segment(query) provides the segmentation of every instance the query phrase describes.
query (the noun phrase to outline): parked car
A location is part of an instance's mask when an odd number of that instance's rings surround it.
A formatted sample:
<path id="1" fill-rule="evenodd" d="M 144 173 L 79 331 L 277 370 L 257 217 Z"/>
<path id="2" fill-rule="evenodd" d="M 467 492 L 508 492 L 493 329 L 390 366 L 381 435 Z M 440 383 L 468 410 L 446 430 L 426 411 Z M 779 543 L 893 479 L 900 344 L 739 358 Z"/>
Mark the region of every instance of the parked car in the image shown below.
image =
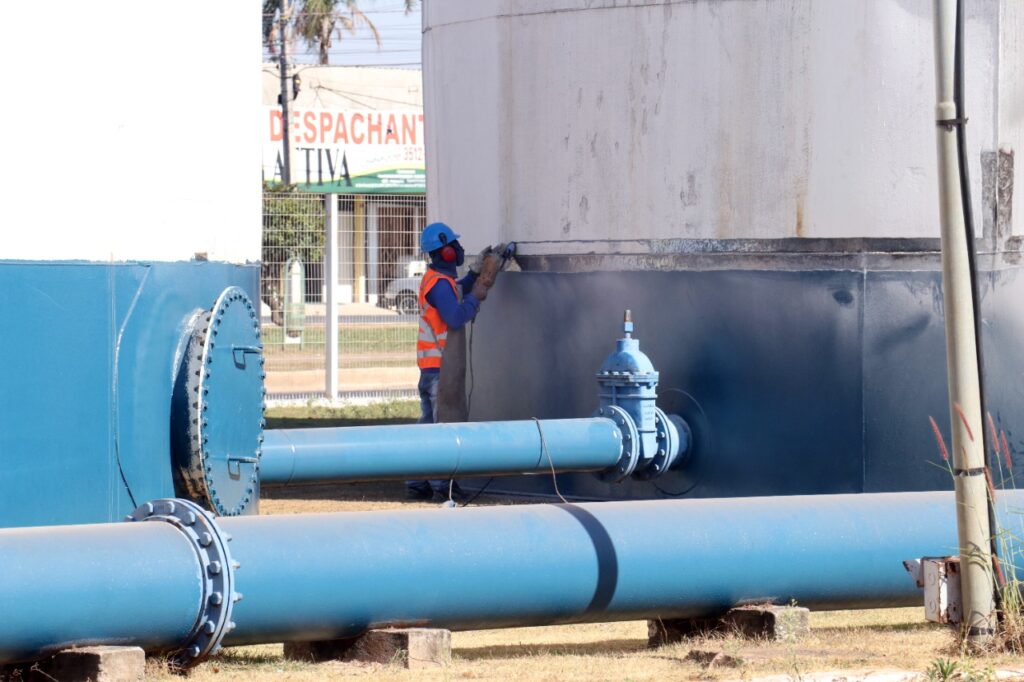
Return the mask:
<path id="1" fill-rule="evenodd" d="M 380 300 L 380 306 L 396 310 L 402 314 L 419 314 L 418 292 L 421 279 L 426 270 L 426 262 L 418 258 L 411 258 L 405 263 L 406 276 L 390 281 Z"/>
<path id="2" fill-rule="evenodd" d="M 391 308 L 402 314 L 418 314 L 419 310 L 418 295 L 418 288 L 422 277 L 407 277 L 391 281 L 383 295 L 381 301 L 383 307 Z"/>

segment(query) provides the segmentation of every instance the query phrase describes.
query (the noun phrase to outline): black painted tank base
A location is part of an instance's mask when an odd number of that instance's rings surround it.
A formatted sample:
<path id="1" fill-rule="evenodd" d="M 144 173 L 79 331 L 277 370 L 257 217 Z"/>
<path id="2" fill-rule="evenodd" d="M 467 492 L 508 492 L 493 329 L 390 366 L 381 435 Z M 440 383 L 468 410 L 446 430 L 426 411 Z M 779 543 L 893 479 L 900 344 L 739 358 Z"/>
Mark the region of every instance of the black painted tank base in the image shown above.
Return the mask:
<path id="1" fill-rule="evenodd" d="M 641 346 L 661 373 L 659 392 L 675 388 L 661 399 L 679 407 L 696 430 L 696 452 L 683 469 L 651 482 L 606 483 L 594 474 L 559 475 L 561 493 L 583 499 L 746 496 L 937 490 L 952 488 L 949 470 L 939 453 L 929 416 L 948 432 L 944 326 L 937 240 L 911 244 L 855 245 L 857 252 L 813 245 L 817 252 L 701 253 L 635 256 L 538 256 L 522 258 L 523 273 L 506 273 L 487 301 L 473 329 L 471 420 L 578 417 L 590 414 L 597 404 L 595 372 L 620 334 L 623 309 L 631 308 Z M 1024 284 L 1018 252 L 982 255 L 983 339 L 987 409 L 1015 452 L 1024 452 Z M 550 476 L 492 480 L 487 491 L 553 494 Z M 1002 458 L 994 477 L 1009 486 L 1010 474 Z M 474 479 L 467 485 L 478 488 L 488 480 Z M 1024 471 L 1014 462 L 1015 473 L 1024 482 Z"/>

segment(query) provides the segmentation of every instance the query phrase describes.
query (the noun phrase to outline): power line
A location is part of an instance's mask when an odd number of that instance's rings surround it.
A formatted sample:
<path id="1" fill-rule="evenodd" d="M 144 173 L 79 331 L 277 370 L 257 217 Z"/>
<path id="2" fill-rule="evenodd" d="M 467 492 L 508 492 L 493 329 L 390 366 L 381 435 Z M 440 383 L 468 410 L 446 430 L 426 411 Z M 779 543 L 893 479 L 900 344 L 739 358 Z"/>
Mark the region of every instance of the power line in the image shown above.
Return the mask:
<path id="1" fill-rule="evenodd" d="M 393 104 L 421 108 L 423 103 L 408 101 L 398 100 L 362 93 L 340 90 L 323 85 L 318 84 L 311 87 L 317 91 L 323 90 L 345 98 L 367 108 L 376 110 L 378 107 L 370 103 L 363 101 L 359 98 L 371 99 Z M 317 95 L 318 100 L 320 95 Z"/>
<path id="2" fill-rule="evenodd" d="M 330 68 L 375 68 L 373 67 L 387 68 L 391 66 L 421 66 L 421 62 L 383 63 L 373 63 L 369 62 L 354 64 L 343 64 L 335 63 L 324 65 L 317 63 L 304 63 L 292 64 L 295 73 L 303 73 L 309 69 Z"/>
<path id="3" fill-rule="evenodd" d="M 373 63 L 369 62 L 355 63 L 335 63 L 324 65 L 313 63 L 304 63 L 298 64 L 292 63 L 292 67 L 334 67 L 357 68 L 380 68 L 403 67 L 421 67 L 423 62 L 418 61 L 414 62 L 391 62 Z"/>
<path id="4" fill-rule="evenodd" d="M 379 29 L 382 36 L 388 35 L 399 34 L 418 37 L 422 35 L 422 30 L 412 27 L 396 27 L 387 27 Z M 342 27 L 343 35 L 355 36 L 351 39 L 373 39 L 358 36 L 346 28 Z M 297 38 L 302 39 L 301 33 Z M 358 29 L 355 29 L 361 33 L 364 33 Z M 276 43 L 277 39 L 275 35 L 274 39 Z"/>
<path id="5" fill-rule="evenodd" d="M 407 12 L 403 9 L 395 9 L 371 10 L 362 11 L 362 14 L 368 16 L 379 14 L 394 14 L 401 13 L 411 17 L 419 15 L 421 13 L 415 10 Z M 306 12 L 299 10 L 295 15 L 314 16 L 349 16 L 346 12 Z M 272 13 L 262 13 L 262 17 L 270 19 L 280 16 L 278 12 Z"/>
<path id="6" fill-rule="evenodd" d="M 351 37 L 347 35 L 343 35 L 341 39 L 332 35 L 332 42 L 343 43 L 371 43 L 376 44 L 376 39 L 369 37 Z M 382 34 L 381 43 L 394 42 L 394 41 L 413 42 L 417 43 L 421 42 L 421 36 L 417 35 L 412 37 L 393 36 Z M 318 39 L 312 39 L 313 42 L 318 44 Z M 301 42 L 307 42 L 306 40 L 300 37 Z"/>
<path id="7" fill-rule="evenodd" d="M 376 68 L 384 69 L 391 68 L 409 68 L 422 69 L 422 62 L 388 62 L 384 63 L 368 62 L 359 62 L 357 63 L 333 63 L 325 66 L 332 66 L 338 67 L 367 69 Z M 324 66 L 324 65 L 310 63 L 301 65 L 316 66 Z"/>
<path id="8" fill-rule="evenodd" d="M 419 49 L 383 49 L 377 50 L 363 47 L 347 52 L 341 51 L 340 48 L 331 48 L 326 52 L 331 55 L 342 54 L 364 54 L 368 55 L 375 54 L 403 53 L 414 52 L 419 52 Z M 310 49 L 309 50 L 299 51 L 289 50 L 289 57 L 302 54 L 315 55 L 320 54 L 320 50 Z"/>
<path id="9" fill-rule="evenodd" d="M 422 102 L 416 102 L 397 100 L 379 96 L 362 93 L 355 93 L 349 91 L 339 90 L 322 85 L 315 86 L 343 96 L 355 95 L 390 103 L 412 106 L 422 106 Z"/>

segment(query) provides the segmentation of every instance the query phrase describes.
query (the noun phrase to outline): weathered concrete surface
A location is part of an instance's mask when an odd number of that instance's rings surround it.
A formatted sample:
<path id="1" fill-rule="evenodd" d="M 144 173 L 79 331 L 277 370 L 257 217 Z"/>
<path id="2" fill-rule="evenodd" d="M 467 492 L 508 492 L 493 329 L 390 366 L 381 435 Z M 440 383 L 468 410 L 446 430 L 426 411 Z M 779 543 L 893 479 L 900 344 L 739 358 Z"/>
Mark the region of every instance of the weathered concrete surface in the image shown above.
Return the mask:
<path id="1" fill-rule="evenodd" d="M 739 607 L 731 610 L 721 618 L 709 618 L 648 621 L 648 646 L 655 647 L 680 642 L 695 636 L 712 632 L 734 633 L 745 638 L 795 641 L 809 634 L 809 609 L 792 606 L 758 605 Z M 716 656 L 712 655 L 706 662 L 727 665 L 722 661 L 715 662 Z"/>
<path id="2" fill-rule="evenodd" d="M 47 681 L 58 680 L 62 682 L 138 682 L 145 679 L 145 668 L 146 660 L 144 650 L 138 647 L 95 646 L 64 650 L 47 659 L 34 664 L 6 666 L 0 666 L 0 680 Z"/>
<path id="3" fill-rule="evenodd" d="M 624 2 L 620 0 L 484 0 L 470 3 L 430 3 L 424 7 L 423 57 L 427 129 L 428 217 L 466 230 L 467 247 L 514 239 L 529 255 L 552 253 L 562 241 L 683 238 L 734 239 L 748 238 L 929 237 L 937 235 L 938 212 L 934 133 L 931 3 L 924 0 L 876 0 L 864 3 L 824 3 L 807 0 L 729 2 L 718 0 Z M 966 82 L 970 121 L 968 149 L 975 206 L 981 206 L 981 152 L 1024 145 L 1020 106 L 1024 11 L 1019 4 L 982 0 L 969 5 L 966 32 L 969 55 Z"/>

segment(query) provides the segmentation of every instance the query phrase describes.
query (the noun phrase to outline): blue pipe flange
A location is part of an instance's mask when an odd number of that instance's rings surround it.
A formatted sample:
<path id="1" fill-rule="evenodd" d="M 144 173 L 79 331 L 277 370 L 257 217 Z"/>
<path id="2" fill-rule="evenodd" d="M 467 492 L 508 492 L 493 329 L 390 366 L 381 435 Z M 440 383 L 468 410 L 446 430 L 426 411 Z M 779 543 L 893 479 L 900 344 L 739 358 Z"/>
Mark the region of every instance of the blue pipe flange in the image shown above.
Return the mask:
<path id="1" fill-rule="evenodd" d="M 667 416 L 668 420 L 675 425 L 679 440 L 678 451 L 673 460 L 667 463 L 668 471 L 663 471 L 657 485 L 657 489 L 666 496 L 679 497 L 688 494 L 699 484 L 712 462 L 710 455 L 713 449 L 711 426 L 706 414 L 699 402 L 688 393 L 679 389 L 664 389 L 658 393 L 658 411 Z"/>
<path id="2" fill-rule="evenodd" d="M 190 330 L 176 385 L 172 411 L 172 434 L 177 478 L 182 494 L 221 515 L 231 516 L 257 512 L 259 492 L 259 461 L 263 439 L 265 398 L 263 349 L 256 309 L 242 289 L 230 286 L 222 292 L 211 310 L 196 317 Z"/>
<path id="3" fill-rule="evenodd" d="M 235 571 L 240 565 L 231 558 L 228 546 L 231 536 L 221 531 L 213 516 L 196 503 L 179 499 L 159 499 L 142 505 L 126 518 L 127 521 L 160 521 L 169 523 L 182 532 L 192 545 L 203 569 L 202 577 L 203 587 L 200 611 L 194 627 L 181 647 L 170 652 L 167 660 L 177 669 L 187 669 L 218 653 L 225 636 L 236 627 L 231 618 L 234 604 L 242 599 L 242 595 L 235 591 Z"/>
<path id="4" fill-rule="evenodd" d="M 647 480 L 662 476 L 675 466 L 682 456 L 688 451 L 691 438 L 689 427 L 683 419 L 675 415 L 669 415 L 660 408 L 655 408 L 656 439 L 657 447 L 654 457 L 648 462 L 646 466 L 640 467 L 633 473 L 633 477 L 639 480 Z"/>
<path id="5" fill-rule="evenodd" d="M 601 473 L 602 480 L 613 482 L 620 482 L 630 476 L 635 470 L 640 459 L 641 447 L 638 429 L 632 417 L 622 408 L 614 405 L 606 405 L 597 409 L 591 416 L 611 419 L 618 427 L 622 436 L 622 454 L 617 465 L 613 468 Z"/>

